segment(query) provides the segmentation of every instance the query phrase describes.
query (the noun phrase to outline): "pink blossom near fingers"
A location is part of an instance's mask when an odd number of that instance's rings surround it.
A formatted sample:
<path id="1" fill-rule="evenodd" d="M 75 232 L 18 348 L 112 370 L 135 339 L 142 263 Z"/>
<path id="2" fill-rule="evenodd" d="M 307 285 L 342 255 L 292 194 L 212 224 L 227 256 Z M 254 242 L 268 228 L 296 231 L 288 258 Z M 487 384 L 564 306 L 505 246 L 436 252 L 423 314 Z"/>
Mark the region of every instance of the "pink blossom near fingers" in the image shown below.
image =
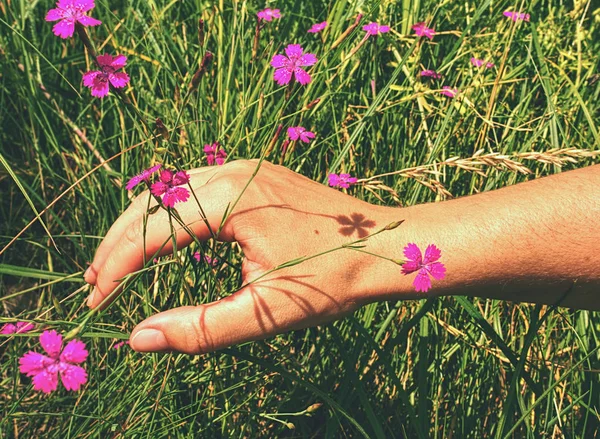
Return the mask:
<path id="1" fill-rule="evenodd" d="M 281 18 L 281 14 L 279 9 L 275 9 L 265 8 L 265 9 L 258 12 L 257 15 L 259 19 L 259 20 L 263 20 L 269 22 L 273 20 L 273 19 L 277 19 Z"/>
<path id="2" fill-rule="evenodd" d="M 430 39 L 431 40 L 435 34 L 436 33 L 434 29 L 432 28 L 428 28 L 425 22 L 418 22 L 412 26 L 412 28 L 415 32 L 416 35 L 420 37 L 424 36 Z"/>
<path id="3" fill-rule="evenodd" d="M 519 12 L 504 11 L 503 14 L 506 17 L 511 19 L 515 22 L 523 20 L 524 21 L 529 22 L 530 20 L 530 14 Z"/>
<path id="4" fill-rule="evenodd" d="M 86 13 L 95 7 L 94 0 L 59 0 L 56 4 L 57 8 L 49 10 L 46 15 L 45 20 L 49 22 L 58 21 L 53 27 L 53 33 L 58 36 L 64 39 L 71 37 L 74 32 L 76 23 L 86 26 L 98 26 L 102 22 L 89 16 Z"/>
<path id="5" fill-rule="evenodd" d="M 307 130 L 303 127 L 297 126 L 299 127 L 289 127 L 287 130 L 288 135 L 291 140 L 294 141 L 300 140 L 305 143 L 309 143 L 313 139 L 315 138 L 315 134 L 312 132 Z"/>
<path id="6" fill-rule="evenodd" d="M 109 94 L 110 85 L 116 88 L 123 88 L 129 83 L 130 79 L 127 73 L 116 71 L 121 69 L 126 65 L 127 59 L 124 55 L 118 55 L 114 58 L 109 54 L 106 54 L 97 56 L 97 62 L 101 70 L 94 70 L 86 72 L 83 76 L 83 85 L 91 89 L 91 95 L 101 98 Z"/>
<path id="7" fill-rule="evenodd" d="M 304 54 L 301 46 L 297 44 L 290 44 L 285 48 L 286 55 L 277 54 L 272 58 L 271 65 L 276 69 L 273 76 L 274 80 L 280 85 L 284 85 L 289 83 L 293 76 L 297 82 L 303 85 L 310 83 L 312 79 L 310 75 L 300 67 L 312 66 L 318 61 L 314 54 L 308 53 Z"/>
<path id="8" fill-rule="evenodd" d="M 345 174 L 343 173 L 338 175 L 334 173 L 330 173 L 328 176 L 328 180 L 329 186 L 333 187 L 342 188 L 349 188 L 353 184 L 357 183 L 357 177 L 351 177 L 350 174 Z"/>
<path id="9" fill-rule="evenodd" d="M 87 371 L 78 365 L 86 361 L 88 354 L 84 343 L 79 340 L 72 340 L 62 349 L 63 340 L 61 335 L 52 330 L 43 332 L 40 336 L 40 344 L 47 355 L 32 351 L 25 353 L 19 360 L 19 371 L 33 378 L 34 389 L 49 393 L 57 389 L 59 377 L 66 390 L 76 391 L 87 382 Z"/>
<path id="10" fill-rule="evenodd" d="M 160 169 L 162 165 L 158 164 L 147 169 L 142 171 L 140 174 L 136 175 L 129 180 L 126 185 L 126 190 L 132 190 L 136 186 L 142 182 L 149 182 L 152 175 Z"/>
<path id="11" fill-rule="evenodd" d="M 494 67 L 494 64 L 490 62 L 486 62 L 485 60 L 474 58 L 476 57 L 472 57 L 470 60 L 471 64 L 476 67 L 479 68 L 483 66 L 488 69 Z"/>
<path id="12" fill-rule="evenodd" d="M 187 201 L 190 195 L 189 190 L 186 188 L 181 186 L 189 183 L 190 176 L 184 171 L 175 172 L 166 169 L 161 171 L 159 181 L 152 184 L 150 190 L 153 195 L 157 197 L 162 197 L 161 199 L 164 206 L 173 208 L 176 203 Z"/>
<path id="13" fill-rule="evenodd" d="M 454 89 L 449 86 L 443 86 L 441 91 L 439 92 L 442 94 L 448 97 L 454 98 L 459 92 L 459 90 L 458 89 Z"/>
<path id="14" fill-rule="evenodd" d="M 129 341 L 120 341 L 116 343 L 112 346 L 113 349 L 117 350 L 126 345 L 129 345 Z"/>
<path id="15" fill-rule="evenodd" d="M 390 27 L 386 25 L 379 25 L 379 24 L 375 22 L 371 22 L 371 23 L 365 25 L 361 28 L 367 33 L 367 36 L 378 36 L 378 35 L 386 33 L 390 31 Z"/>
<path id="16" fill-rule="evenodd" d="M 430 77 L 436 79 L 441 79 L 442 75 L 433 70 L 423 70 L 420 72 L 420 76 L 423 77 Z"/>
<path id="17" fill-rule="evenodd" d="M 313 24 L 311 28 L 306 32 L 310 33 L 318 33 L 325 29 L 326 28 L 328 24 L 327 21 L 324 21 L 324 22 Z"/>
<path id="18" fill-rule="evenodd" d="M 215 164 L 219 165 L 223 165 L 227 156 L 226 151 L 222 148 L 220 148 L 220 142 L 215 142 L 211 144 L 205 144 L 203 150 L 206 155 L 207 163 L 211 166 Z"/>
<path id="19" fill-rule="evenodd" d="M 35 325 L 32 323 L 20 321 L 15 324 L 10 323 L 3 325 L 2 329 L 0 329 L 0 334 L 7 334 L 24 333 L 29 332 L 35 329 Z"/>
<path id="20" fill-rule="evenodd" d="M 441 250 L 432 244 L 427 247 L 423 259 L 421 251 L 417 245 L 413 243 L 409 243 L 404 249 L 404 255 L 407 260 L 402 266 L 402 274 L 407 275 L 418 271 L 418 273 L 413 282 L 416 292 L 426 292 L 432 287 L 431 279 L 440 280 L 445 277 L 446 269 L 442 263 L 438 262 L 441 257 Z"/>
<path id="21" fill-rule="evenodd" d="M 207 255 L 204 255 L 204 261 L 209 265 L 213 267 L 215 267 L 219 262 L 218 258 L 213 258 Z M 193 254 L 193 258 L 198 262 L 202 261 L 201 260 L 201 255 L 198 251 Z"/>

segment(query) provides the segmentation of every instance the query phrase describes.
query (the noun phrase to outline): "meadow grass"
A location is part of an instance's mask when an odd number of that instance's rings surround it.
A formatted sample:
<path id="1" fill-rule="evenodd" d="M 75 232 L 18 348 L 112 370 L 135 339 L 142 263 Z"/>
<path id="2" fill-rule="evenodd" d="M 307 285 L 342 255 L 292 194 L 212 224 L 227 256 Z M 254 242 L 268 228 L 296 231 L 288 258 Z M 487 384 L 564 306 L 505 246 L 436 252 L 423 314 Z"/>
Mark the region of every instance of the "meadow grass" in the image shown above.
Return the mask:
<path id="1" fill-rule="evenodd" d="M 145 317 L 176 306 L 211 302 L 239 288 L 241 255 L 235 245 L 208 243 L 203 249 L 232 264 L 215 269 L 192 261 L 194 246 L 142 273 L 106 311 L 90 314 L 84 302 L 90 290 L 81 277 L 105 232 L 131 201 L 123 182 L 155 161 L 188 169 L 206 165 L 201 146 L 218 140 L 228 151 L 228 160 L 263 157 L 325 184 L 328 172 L 350 172 L 363 180 L 348 192 L 371 203 L 406 206 L 487 191 L 596 162 L 600 147 L 598 120 L 600 113 L 600 7 L 592 1 L 418 1 L 282 1 L 268 6 L 281 8 L 283 18 L 265 25 L 255 46 L 256 13 L 265 4 L 245 1 L 98 1 L 92 15 L 104 23 L 88 32 L 98 51 L 127 54 L 131 83 L 123 94 L 96 100 L 81 83 L 81 74 L 94 65 L 78 38 L 60 40 L 43 19 L 51 1 L 3 0 L 0 4 L 0 281 L 1 323 L 23 319 L 64 333 L 83 327 L 78 336 L 88 345 L 88 384 L 79 392 L 58 391 L 48 396 L 33 391 L 30 379 L 18 374 L 18 357 L 37 344 L 35 333 L 0 339 L 0 437 L 323 437 L 492 438 L 595 437 L 599 428 L 600 389 L 597 315 L 593 312 L 458 297 L 414 302 L 372 304 L 333 324 L 295 332 L 201 356 L 143 354 L 111 347 Z M 269 60 L 289 43 L 298 43 L 319 57 L 310 85 L 287 90 L 274 84 Z M 279 125 L 302 125 L 318 133 L 315 141 L 282 155 L 283 136 L 272 142 Z M 393 27 L 388 35 L 370 39 L 348 59 L 364 35 L 359 26 L 333 50 L 331 46 L 361 12 L 366 15 L 360 25 L 372 20 Z M 425 20 L 439 31 L 432 41 L 413 37 L 410 26 Z M 529 11 L 532 21 L 515 23 L 501 15 L 506 9 Z M 215 56 L 204 74 L 191 85 L 207 50 Z M 494 61 L 493 69 L 475 69 L 468 60 L 473 56 Z M 425 67 L 442 73 L 442 80 L 422 80 L 417 74 Z M 316 37 L 305 32 L 313 23 L 327 20 L 330 26 Z M 439 94 L 442 84 L 461 90 L 455 100 Z M 154 129 L 158 117 L 168 129 L 168 139 Z"/>

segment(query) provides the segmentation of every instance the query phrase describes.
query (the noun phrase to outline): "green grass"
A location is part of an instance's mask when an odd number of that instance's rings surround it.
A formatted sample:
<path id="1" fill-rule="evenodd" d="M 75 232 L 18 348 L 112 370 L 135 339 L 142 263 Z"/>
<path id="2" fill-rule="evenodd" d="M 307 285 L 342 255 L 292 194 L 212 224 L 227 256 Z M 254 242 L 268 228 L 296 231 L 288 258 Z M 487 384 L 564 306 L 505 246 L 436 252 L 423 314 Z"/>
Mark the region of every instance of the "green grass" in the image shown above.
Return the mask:
<path id="1" fill-rule="evenodd" d="M 351 194 L 373 203 L 410 205 L 486 191 L 593 163 L 599 147 L 600 85 L 600 8 L 587 1 L 477 2 L 403 0 L 374 2 L 317 1 L 276 3 L 285 16 L 263 28 L 256 56 L 252 59 L 256 11 L 264 6 L 261 2 L 146 1 L 114 2 L 99 0 L 93 14 L 104 23 L 89 32 L 97 49 L 129 56 L 130 106 L 114 95 L 98 101 L 81 84 L 81 76 L 92 64 L 79 39 L 57 39 L 43 18 L 52 2 L 13 0 L 0 3 L 0 264 L 1 323 L 20 318 L 66 333 L 85 321 L 89 323 L 80 337 L 87 342 L 89 383 L 79 394 L 61 390 L 48 397 L 33 392 L 29 379 L 19 375 L 17 358 L 37 342 L 27 336 L 0 340 L 0 437 L 379 437 L 494 438 L 592 437 L 599 432 L 600 390 L 597 314 L 590 312 L 459 298 L 369 305 L 343 321 L 201 356 L 140 354 L 111 348 L 115 338 L 124 338 L 138 321 L 158 311 L 186 304 L 210 302 L 240 285 L 237 269 L 214 271 L 187 262 L 160 266 L 141 276 L 106 312 L 90 316 L 84 303 L 88 290 L 81 277 L 104 233 L 131 201 L 121 182 L 156 160 L 189 169 L 203 165 L 202 145 L 219 140 L 233 159 L 256 158 L 264 154 L 279 124 L 303 125 L 319 134 L 313 143 L 281 158 L 281 138 L 266 158 L 324 183 L 328 172 L 343 170 L 364 178 L 415 167 L 428 166 L 379 178 L 353 188 Z M 270 58 L 290 43 L 300 43 L 319 57 L 311 85 L 294 88 L 289 100 L 271 78 Z M 367 42 L 351 59 L 344 58 L 363 36 L 360 27 L 334 50 L 328 49 L 360 12 L 395 29 L 391 34 Z M 432 21 L 439 33 L 432 41 L 411 38 L 410 25 L 420 20 Z M 206 49 L 214 54 L 213 62 L 195 91 L 187 91 Z M 515 24 L 501 16 L 505 9 L 530 11 L 532 22 Z M 329 20 L 323 41 L 305 33 L 313 22 Z M 443 82 L 423 81 L 416 77 L 423 66 L 444 74 Z M 482 72 L 469 64 L 470 56 L 492 59 L 497 67 Z M 220 245 L 219 256 L 237 265 L 241 257 L 232 245 Z M 158 116 L 170 131 L 170 140 L 154 139 L 154 121 Z M 458 87 L 462 94 L 453 101 L 434 91 L 444 85 Z M 197 20 L 204 19 L 206 36 L 200 45 Z M 324 404 L 310 414 L 304 411 L 316 402 Z M 458 167 L 451 157 L 464 159 Z"/>

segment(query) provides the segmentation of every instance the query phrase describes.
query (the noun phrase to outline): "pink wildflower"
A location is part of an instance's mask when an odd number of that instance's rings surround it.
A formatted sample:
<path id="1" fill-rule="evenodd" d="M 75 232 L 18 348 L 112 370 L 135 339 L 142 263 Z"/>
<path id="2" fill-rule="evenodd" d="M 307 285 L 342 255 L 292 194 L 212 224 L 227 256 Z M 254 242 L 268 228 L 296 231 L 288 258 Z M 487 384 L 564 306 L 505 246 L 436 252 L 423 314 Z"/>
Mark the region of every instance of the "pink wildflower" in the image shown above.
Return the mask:
<path id="1" fill-rule="evenodd" d="M 304 70 L 300 67 L 314 65 L 317 61 L 316 55 L 309 53 L 303 54 L 303 50 L 301 46 L 297 44 L 291 44 L 286 47 L 285 51 L 287 56 L 278 54 L 274 56 L 271 62 L 272 67 L 276 68 L 273 78 L 280 85 L 288 84 L 294 75 L 296 81 L 298 81 L 301 85 L 305 85 L 311 82 L 311 76 Z"/>
<path id="2" fill-rule="evenodd" d="M 439 79 L 443 76 L 442 75 L 433 70 L 423 70 L 420 72 L 420 76 L 423 77 L 430 77 L 435 79 Z"/>
<path id="3" fill-rule="evenodd" d="M 5 334 L 24 333 L 29 332 L 35 329 L 35 325 L 32 323 L 19 321 L 15 324 L 9 323 L 5 324 L 0 331 L 0 334 Z"/>
<path id="4" fill-rule="evenodd" d="M 313 139 L 315 138 L 315 134 L 312 132 L 307 130 L 303 127 L 297 126 L 299 127 L 289 127 L 287 130 L 288 135 L 291 140 L 294 141 L 300 140 L 305 143 L 309 143 Z"/>
<path id="5" fill-rule="evenodd" d="M 494 67 L 494 64 L 490 62 L 486 62 L 485 60 L 478 59 L 474 57 L 473 56 L 470 60 L 471 64 L 476 67 L 479 68 L 483 66 L 488 69 Z"/>
<path id="6" fill-rule="evenodd" d="M 263 20 L 269 22 L 273 20 L 273 19 L 277 19 L 281 18 L 280 10 L 279 9 L 275 9 L 265 8 L 265 9 L 258 12 L 257 15 L 259 19 L 259 20 Z"/>
<path id="7" fill-rule="evenodd" d="M 506 17 L 511 19 L 515 22 L 522 20 L 529 22 L 530 20 L 530 14 L 519 12 L 504 11 L 503 14 Z"/>
<path id="8" fill-rule="evenodd" d="M 317 33 L 323 30 L 327 27 L 328 24 L 327 21 L 324 21 L 324 22 L 313 24 L 311 28 L 306 32 L 310 33 Z"/>
<path id="9" fill-rule="evenodd" d="M 218 258 L 213 258 L 207 255 L 204 255 L 204 261 L 209 265 L 213 267 L 219 264 Z M 200 252 L 194 252 L 193 257 L 197 262 L 201 262 L 201 257 Z"/>
<path id="10" fill-rule="evenodd" d="M 435 34 L 435 30 L 433 28 L 429 28 L 427 27 L 425 22 L 419 22 L 412 26 L 412 28 L 415 32 L 417 36 L 421 37 L 424 36 L 430 39 L 431 40 Z"/>
<path id="11" fill-rule="evenodd" d="M 441 280 L 445 277 L 446 269 L 444 265 L 438 261 L 441 256 L 441 252 L 433 243 L 426 248 L 424 259 L 422 256 L 421 251 L 417 245 L 413 243 L 409 243 L 404 249 L 404 256 L 409 260 L 402 265 L 402 273 L 406 275 L 418 271 L 417 275 L 413 282 L 413 284 L 417 292 L 427 292 L 431 287 L 431 281 L 430 276 L 437 280 Z"/>
<path id="12" fill-rule="evenodd" d="M 458 89 L 454 89 L 449 86 L 443 86 L 442 89 L 443 90 L 439 92 L 444 95 L 452 98 L 456 96 L 458 93 L 459 92 Z"/>
<path id="13" fill-rule="evenodd" d="M 154 196 L 158 197 L 162 196 L 162 201 L 165 206 L 173 208 L 176 203 L 187 201 L 190 195 L 189 190 L 181 185 L 189 183 L 190 176 L 184 171 L 179 171 L 175 173 L 169 170 L 162 170 L 158 181 L 152 184 L 151 188 L 151 192 Z"/>
<path id="14" fill-rule="evenodd" d="M 39 338 L 42 347 L 48 356 L 32 351 L 27 352 L 19 359 L 20 371 L 33 379 L 34 389 L 49 393 L 57 389 L 59 375 L 65 389 L 76 391 L 87 382 L 87 374 L 84 368 L 76 365 L 85 362 L 89 352 L 85 349 L 85 344 L 79 340 L 71 340 L 63 349 L 62 336 L 53 330 L 43 332 Z"/>
<path id="15" fill-rule="evenodd" d="M 53 32 L 55 35 L 65 39 L 72 36 L 74 32 L 76 23 L 86 26 L 98 26 L 102 22 L 85 14 L 95 7 L 94 0 L 59 0 L 56 4 L 57 8 L 49 10 L 46 15 L 45 20 L 49 22 L 58 21 L 53 27 Z"/>
<path id="16" fill-rule="evenodd" d="M 83 85 L 92 89 L 91 94 L 96 97 L 101 98 L 109 94 L 109 84 L 116 88 L 120 88 L 124 87 L 129 83 L 130 79 L 127 73 L 123 72 L 116 72 L 121 69 L 126 65 L 127 59 L 124 55 L 118 55 L 114 58 L 108 54 L 97 56 L 97 61 L 101 70 L 95 70 L 87 72 L 83 75 Z"/>
<path id="17" fill-rule="evenodd" d="M 386 25 L 380 25 L 376 22 L 372 22 L 368 24 L 363 26 L 362 28 L 367 34 L 367 36 L 377 36 L 381 34 L 386 33 L 390 31 L 390 27 Z"/>
<path id="18" fill-rule="evenodd" d="M 208 165 L 214 165 L 215 161 L 219 165 L 223 165 L 224 162 L 227 155 L 226 151 L 222 148 L 220 148 L 219 142 L 215 142 L 211 144 L 204 144 L 204 151 L 206 155 Z"/>
<path id="19" fill-rule="evenodd" d="M 355 184 L 357 181 L 357 177 L 351 177 L 350 174 L 345 174 L 343 173 L 338 175 L 334 173 L 328 174 L 329 186 L 333 187 L 344 188 L 348 189 L 351 184 Z"/>
<path id="20" fill-rule="evenodd" d="M 130 179 L 126 185 L 126 190 L 132 190 L 136 186 L 142 182 L 142 181 L 149 182 L 151 176 L 161 168 L 162 164 L 158 164 L 147 169 L 142 171 L 140 174 L 136 175 Z"/>
<path id="21" fill-rule="evenodd" d="M 112 348 L 116 350 L 117 350 L 124 346 L 125 345 L 129 345 L 129 341 L 120 341 L 116 343 L 115 343 Z"/>

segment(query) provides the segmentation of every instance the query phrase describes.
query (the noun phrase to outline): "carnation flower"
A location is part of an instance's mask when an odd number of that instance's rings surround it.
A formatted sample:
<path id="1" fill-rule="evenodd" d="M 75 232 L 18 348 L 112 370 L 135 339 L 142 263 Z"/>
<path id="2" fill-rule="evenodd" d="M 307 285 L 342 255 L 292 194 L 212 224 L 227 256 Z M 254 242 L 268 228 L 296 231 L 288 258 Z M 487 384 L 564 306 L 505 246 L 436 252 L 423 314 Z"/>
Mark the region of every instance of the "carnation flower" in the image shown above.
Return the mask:
<path id="1" fill-rule="evenodd" d="M 223 165 L 227 155 L 226 151 L 222 148 L 220 148 L 219 142 L 215 142 L 211 144 L 204 144 L 204 152 L 206 155 L 208 165 L 214 165 L 216 161 L 217 165 Z"/>
<path id="2" fill-rule="evenodd" d="M 436 246 L 432 244 L 427 247 L 425 252 L 425 256 L 423 259 L 421 251 L 417 245 L 413 243 L 409 243 L 404 249 L 404 256 L 409 260 L 402 265 L 402 273 L 406 275 L 419 271 L 413 282 L 413 284 L 417 292 L 427 292 L 432 286 L 430 276 L 437 280 L 441 280 L 445 277 L 446 269 L 444 265 L 438 261 L 441 256 L 441 252 Z"/>
<path id="3" fill-rule="evenodd" d="M 494 67 L 494 64 L 490 62 L 486 62 L 485 60 L 478 59 L 474 57 L 473 56 L 470 60 L 471 64 L 476 67 L 479 68 L 483 66 L 485 66 L 485 68 L 490 68 Z"/>
<path id="4" fill-rule="evenodd" d="M 258 12 L 257 15 L 259 19 L 259 20 L 263 20 L 269 22 L 273 20 L 273 19 L 277 19 L 281 18 L 281 14 L 279 9 L 275 9 L 265 8 L 265 9 Z"/>
<path id="5" fill-rule="evenodd" d="M 328 174 L 328 182 L 330 187 L 347 188 L 352 184 L 354 184 L 358 181 L 356 177 L 351 177 L 350 174 L 345 174 L 343 173 L 338 175 L 334 173 Z"/>
<path id="6" fill-rule="evenodd" d="M 431 40 L 435 34 L 435 30 L 433 28 L 429 28 L 427 27 L 425 22 L 419 22 L 412 26 L 412 28 L 415 32 L 417 36 L 421 37 L 424 36 L 430 39 Z"/>
<path id="7" fill-rule="evenodd" d="M 372 22 L 368 24 L 363 26 L 362 28 L 367 34 L 367 36 L 377 36 L 381 34 L 386 33 L 390 31 L 390 27 L 386 25 L 380 25 L 376 22 Z"/>
<path id="8" fill-rule="evenodd" d="M 313 24 L 311 28 L 306 32 L 310 33 L 316 33 L 320 32 L 326 28 L 328 24 L 327 21 L 324 21 L 324 22 Z"/>
<path id="9" fill-rule="evenodd" d="M 439 79 L 443 76 L 442 75 L 433 70 L 424 70 L 420 72 L 420 76 L 423 77 L 430 77 L 435 79 Z"/>
<path id="10" fill-rule="evenodd" d="M 162 164 L 158 164 L 143 171 L 139 174 L 131 178 L 126 185 L 126 190 L 131 190 L 140 183 L 144 181 L 149 183 L 151 176 L 161 168 Z"/>
<path id="11" fill-rule="evenodd" d="M 0 334 L 7 334 L 24 333 L 29 332 L 35 329 L 35 325 L 32 323 L 20 321 L 15 324 L 9 323 L 2 326 L 2 329 L 0 329 Z"/>
<path id="12" fill-rule="evenodd" d="M 65 39 L 72 36 L 74 32 L 76 22 L 83 26 L 97 26 L 102 22 L 89 16 L 86 13 L 95 7 L 94 0 L 59 0 L 56 4 L 57 8 L 49 10 L 46 15 L 45 20 L 49 22 L 58 21 L 53 27 L 53 32 L 55 35 Z"/>
<path id="13" fill-rule="evenodd" d="M 307 130 L 303 127 L 297 126 L 299 127 L 289 127 L 287 130 L 288 135 L 291 140 L 294 141 L 300 140 L 305 143 L 309 143 L 313 139 L 315 138 L 315 134 L 312 132 Z"/>
<path id="14" fill-rule="evenodd" d="M 34 389 L 49 393 L 57 389 L 59 377 L 66 389 L 76 391 L 87 382 L 87 375 L 86 370 L 76 364 L 85 363 L 88 353 L 83 342 L 79 340 L 71 340 L 63 349 L 62 336 L 53 330 L 43 332 L 39 338 L 41 346 L 48 355 L 44 355 L 30 350 L 19 359 L 19 368 L 21 373 L 33 378 Z"/>
<path id="15" fill-rule="evenodd" d="M 511 19 L 516 22 L 522 20 L 529 22 L 530 20 L 530 14 L 520 12 L 516 12 L 506 11 L 502 14 L 506 17 Z"/>
<path id="16" fill-rule="evenodd" d="M 293 75 L 296 81 L 298 81 L 301 85 L 305 85 L 311 82 L 311 76 L 304 70 L 301 67 L 314 65 L 317 61 L 316 55 L 310 53 L 304 54 L 301 46 L 297 44 L 291 44 L 286 47 L 285 51 L 287 56 L 279 54 L 275 55 L 271 62 L 271 66 L 276 68 L 273 78 L 280 85 L 288 84 L 291 80 Z"/>
<path id="17" fill-rule="evenodd" d="M 83 76 L 83 85 L 92 89 L 91 94 L 96 97 L 101 98 L 109 94 L 109 84 L 116 88 L 120 88 L 124 87 L 129 83 L 130 79 L 127 73 L 123 72 L 116 72 L 121 69 L 126 65 L 127 59 L 124 55 L 118 55 L 114 58 L 108 54 L 97 56 L 97 61 L 101 70 L 95 70 L 86 72 Z"/>
<path id="18" fill-rule="evenodd" d="M 189 183 L 190 176 L 184 171 L 175 172 L 168 170 L 162 170 L 160 174 L 159 180 L 151 185 L 151 193 L 157 197 L 162 197 L 162 203 L 167 207 L 174 207 L 175 203 L 187 201 L 190 195 L 189 190 L 181 185 Z"/>
<path id="19" fill-rule="evenodd" d="M 458 93 L 459 92 L 458 89 L 454 89 L 449 86 L 443 86 L 441 91 L 439 92 L 444 95 L 452 98 L 456 96 Z"/>

